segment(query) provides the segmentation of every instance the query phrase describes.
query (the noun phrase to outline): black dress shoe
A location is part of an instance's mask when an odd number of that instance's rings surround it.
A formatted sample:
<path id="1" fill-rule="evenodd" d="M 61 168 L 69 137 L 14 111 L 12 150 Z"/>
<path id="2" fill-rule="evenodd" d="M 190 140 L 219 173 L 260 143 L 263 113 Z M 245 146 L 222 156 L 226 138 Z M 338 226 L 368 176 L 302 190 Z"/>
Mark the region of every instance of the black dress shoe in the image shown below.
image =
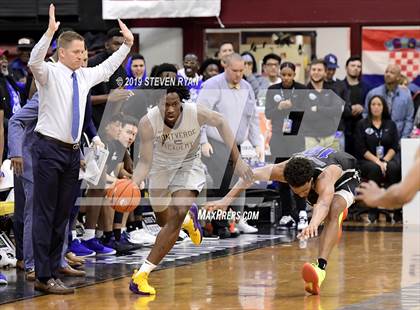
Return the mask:
<path id="1" fill-rule="evenodd" d="M 34 289 L 35 287 L 35 290 L 43 292 L 49 294 L 56 294 L 61 295 L 66 294 L 70 294 L 74 293 L 74 289 L 72 288 L 67 287 L 63 284 L 62 286 L 58 283 L 52 278 L 45 283 L 42 282 L 37 279 L 36 278 Z"/>

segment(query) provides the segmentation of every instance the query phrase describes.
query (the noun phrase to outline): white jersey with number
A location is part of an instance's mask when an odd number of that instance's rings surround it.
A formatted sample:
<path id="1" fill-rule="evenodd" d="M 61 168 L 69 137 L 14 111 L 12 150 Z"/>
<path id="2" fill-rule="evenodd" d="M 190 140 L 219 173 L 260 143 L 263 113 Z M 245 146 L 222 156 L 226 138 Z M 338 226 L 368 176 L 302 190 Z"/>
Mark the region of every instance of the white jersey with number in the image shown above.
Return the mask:
<path id="1" fill-rule="evenodd" d="M 182 168 L 188 169 L 188 166 L 192 165 L 195 159 L 199 159 L 201 154 L 200 147 L 200 126 L 198 120 L 196 104 L 187 102 L 182 104 L 182 111 L 173 129 L 165 125 L 163 117 L 157 105 L 149 111 L 147 115 L 153 129 L 154 137 L 153 158 L 151 174 L 166 170 L 172 170 Z"/>

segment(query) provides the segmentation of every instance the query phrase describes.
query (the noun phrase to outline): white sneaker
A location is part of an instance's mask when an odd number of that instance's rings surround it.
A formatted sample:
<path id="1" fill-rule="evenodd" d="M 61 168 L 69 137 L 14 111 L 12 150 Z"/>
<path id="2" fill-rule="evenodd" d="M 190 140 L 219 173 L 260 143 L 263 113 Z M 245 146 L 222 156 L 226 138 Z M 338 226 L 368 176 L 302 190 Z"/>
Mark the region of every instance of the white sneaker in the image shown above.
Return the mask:
<path id="1" fill-rule="evenodd" d="M 147 245 L 151 245 L 155 244 L 156 238 L 157 237 L 153 235 L 148 232 L 144 229 L 138 229 L 133 231 L 132 231 L 128 234 L 129 236 L 129 240 L 131 243 L 138 244 Z"/>
<path id="2" fill-rule="evenodd" d="M 299 218 L 298 227 L 297 225 L 298 230 L 302 230 L 308 227 L 308 219 L 307 212 L 303 210 L 299 212 Z"/>
<path id="3" fill-rule="evenodd" d="M 238 227 L 239 232 L 246 234 L 250 234 L 258 232 L 258 229 L 254 227 L 249 225 L 244 219 L 240 219 L 240 220 L 236 225 L 237 229 Z"/>
<path id="4" fill-rule="evenodd" d="M 282 229 L 294 229 L 296 228 L 296 224 L 293 218 L 289 215 L 287 216 L 283 216 L 280 221 L 279 224 L 279 228 Z"/>

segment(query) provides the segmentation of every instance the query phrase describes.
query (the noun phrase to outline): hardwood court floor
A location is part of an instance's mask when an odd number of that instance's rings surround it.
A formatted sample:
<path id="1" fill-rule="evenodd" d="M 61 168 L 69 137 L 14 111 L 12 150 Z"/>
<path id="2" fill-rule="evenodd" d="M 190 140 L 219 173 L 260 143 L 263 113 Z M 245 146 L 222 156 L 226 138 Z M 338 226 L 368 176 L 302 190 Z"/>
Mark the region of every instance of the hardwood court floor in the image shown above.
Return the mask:
<path id="1" fill-rule="evenodd" d="M 419 231 L 417 227 L 413 232 L 406 232 L 404 237 L 413 239 L 404 241 L 404 245 L 408 244 L 412 246 L 411 250 L 403 249 L 403 232 L 377 232 L 357 231 L 345 232 L 338 248 L 334 250 L 329 261 L 327 277 L 322 287 L 321 296 L 306 296 L 303 289 L 303 283 L 300 277 L 300 270 L 303 263 L 317 257 L 317 240 L 310 241 L 306 249 L 300 249 L 297 242 L 273 246 L 181 267 L 158 271 L 151 274 L 150 282 L 157 290 L 157 297 L 139 297 L 128 291 L 129 277 L 79 289 L 73 296 L 45 296 L 5 305 L 0 309 L 166 309 L 303 309 L 314 310 L 345 309 L 420 309 L 420 280 Z"/>

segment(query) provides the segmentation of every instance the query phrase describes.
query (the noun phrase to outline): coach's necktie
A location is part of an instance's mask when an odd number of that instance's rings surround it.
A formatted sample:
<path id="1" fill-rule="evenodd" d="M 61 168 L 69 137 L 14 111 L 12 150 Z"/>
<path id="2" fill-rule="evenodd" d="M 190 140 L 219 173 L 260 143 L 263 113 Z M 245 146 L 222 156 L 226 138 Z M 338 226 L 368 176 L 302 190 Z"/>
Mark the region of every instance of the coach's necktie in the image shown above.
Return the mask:
<path id="1" fill-rule="evenodd" d="M 79 126 L 80 115 L 79 114 L 79 91 L 78 86 L 77 77 L 75 72 L 72 73 L 73 87 L 73 97 L 72 104 L 73 102 L 72 109 L 73 112 L 72 117 L 72 126 L 71 130 L 73 141 L 77 141 L 76 140 L 78 136 Z"/>

